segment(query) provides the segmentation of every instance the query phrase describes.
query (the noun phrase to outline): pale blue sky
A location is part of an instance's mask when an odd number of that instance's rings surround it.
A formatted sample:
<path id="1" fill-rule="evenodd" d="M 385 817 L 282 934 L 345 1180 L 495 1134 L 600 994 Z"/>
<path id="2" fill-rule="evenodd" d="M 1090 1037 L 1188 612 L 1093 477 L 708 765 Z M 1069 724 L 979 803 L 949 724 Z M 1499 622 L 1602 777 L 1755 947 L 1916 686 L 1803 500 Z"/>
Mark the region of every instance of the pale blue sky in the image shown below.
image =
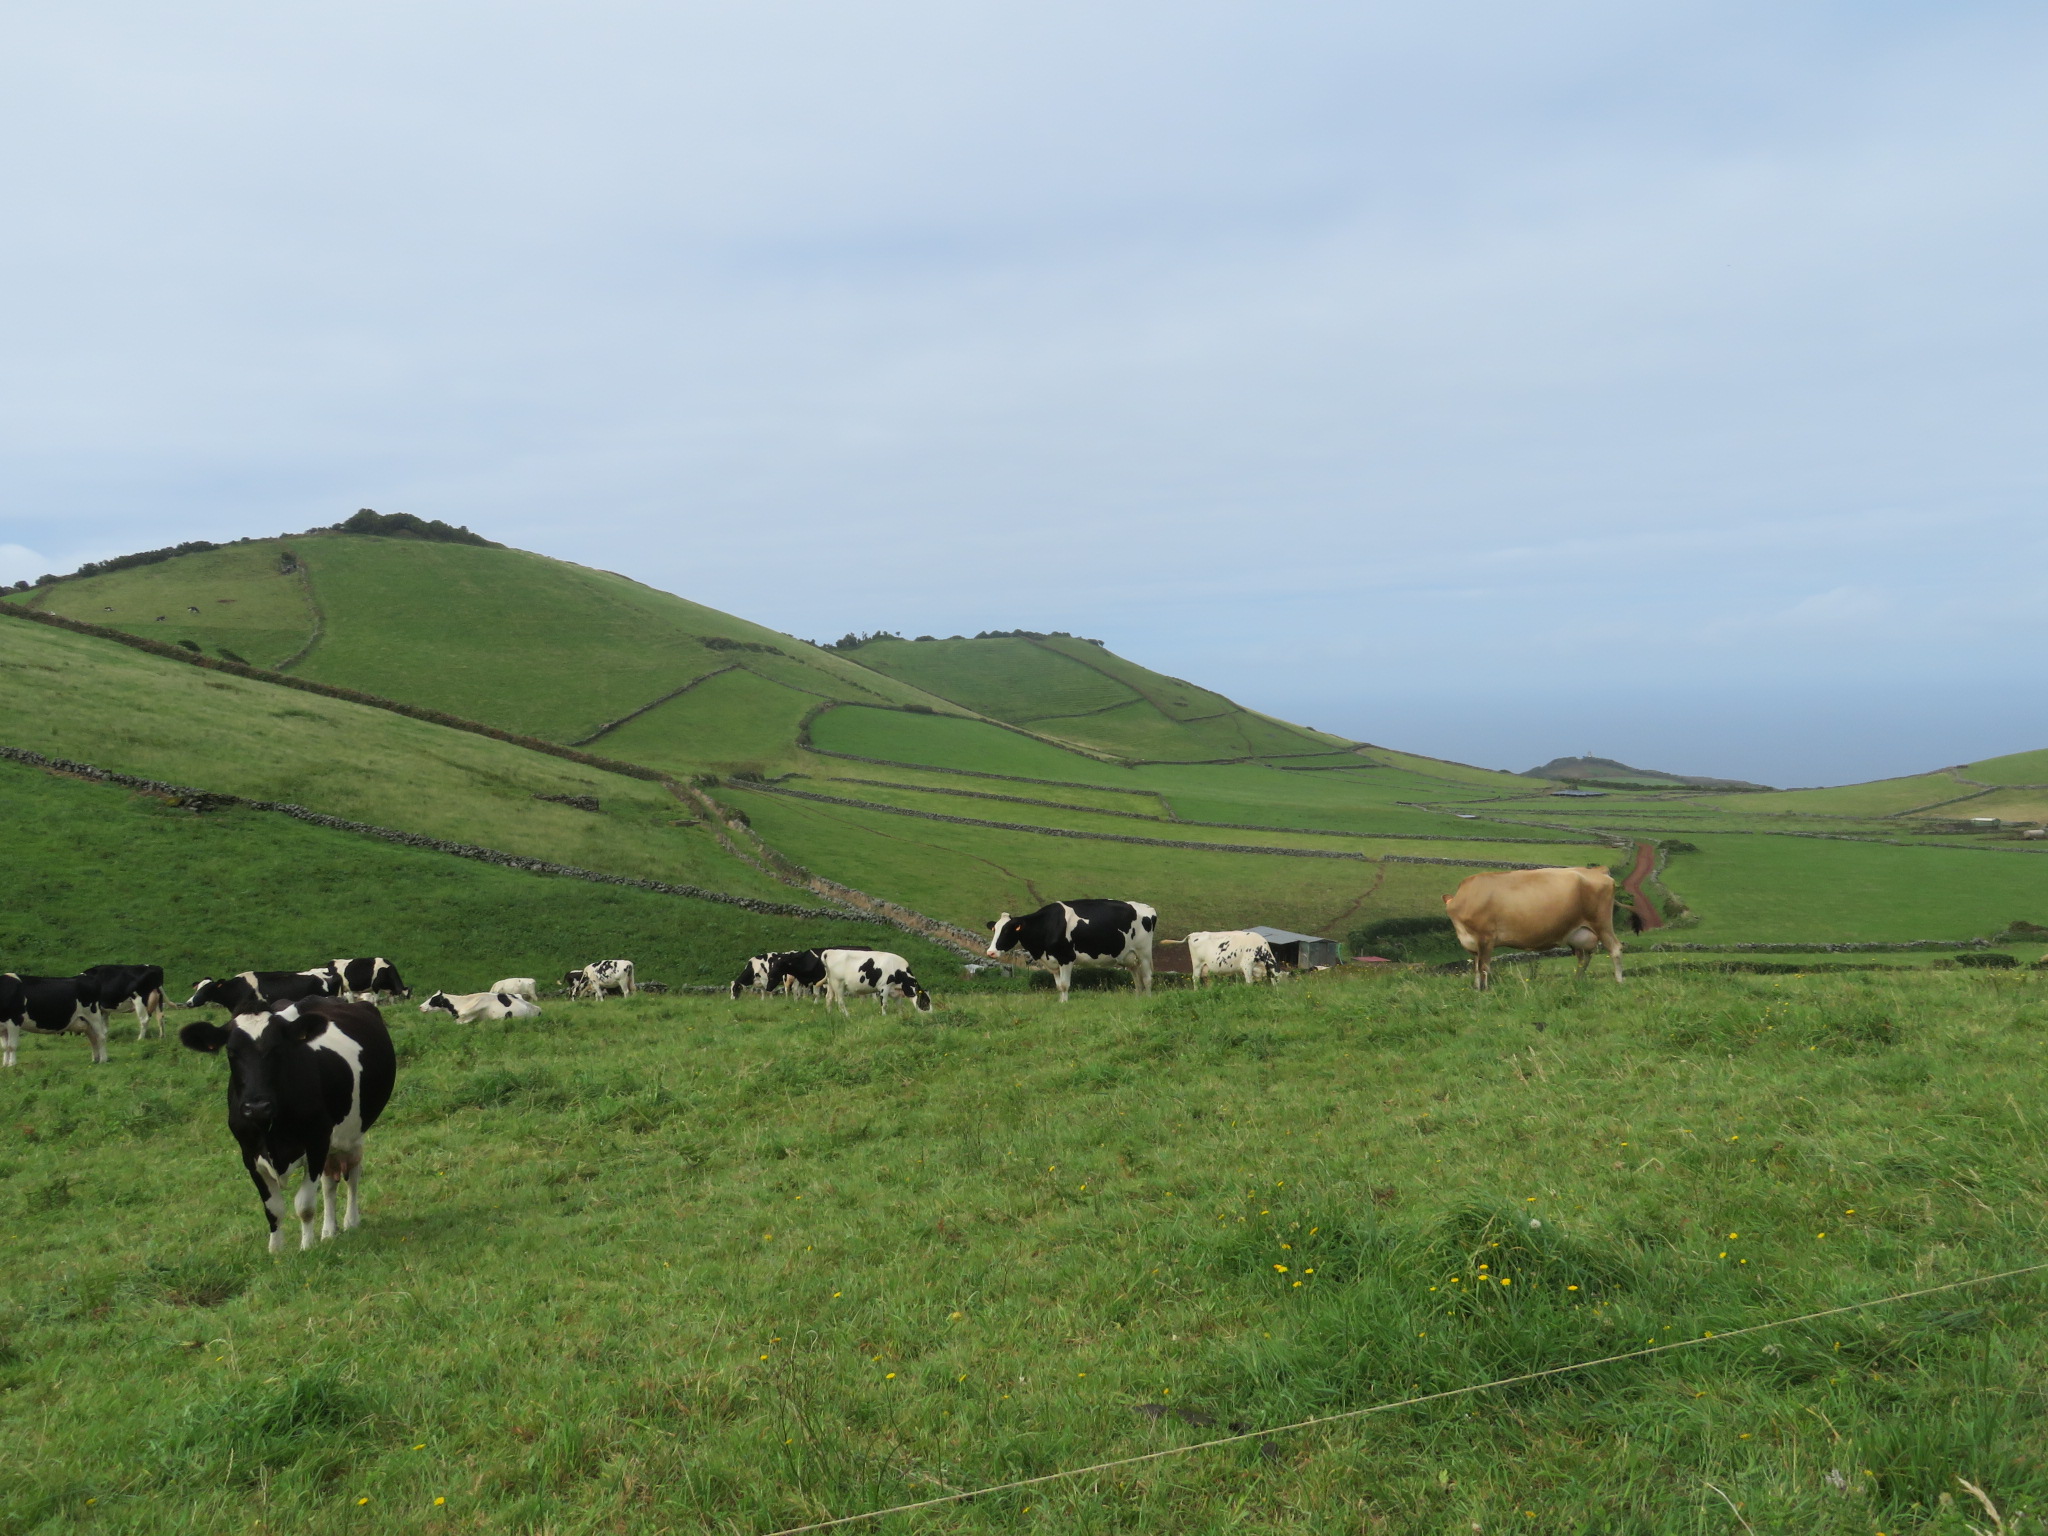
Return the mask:
<path id="1" fill-rule="evenodd" d="M 620 3 L 82 4 L 1 21 L 0 578 L 181 539 L 293 530 L 368 506 L 463 522 L 501 540 L 614 569 L 802 635 L 1066 628 L 1290 718 L 1413 750 L 1516 768 L 1586 748 L 1657 767 L 1796 783 L 1848 781 L 2048 744 L 2038 665 L 2047 650 L 2048 12 L 2021 4 L 1254 3 Z"/>

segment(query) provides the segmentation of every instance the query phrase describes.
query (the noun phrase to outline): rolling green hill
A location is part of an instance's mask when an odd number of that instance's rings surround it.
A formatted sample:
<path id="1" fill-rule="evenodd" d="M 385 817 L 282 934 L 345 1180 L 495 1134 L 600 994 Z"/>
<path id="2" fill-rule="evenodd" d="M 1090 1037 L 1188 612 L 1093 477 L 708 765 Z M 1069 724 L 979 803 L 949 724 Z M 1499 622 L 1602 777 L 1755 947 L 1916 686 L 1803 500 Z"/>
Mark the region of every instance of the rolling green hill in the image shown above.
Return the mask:
<path id="1" fill-rule="evenodd" d="M 238 676 L 42 625 L 0 620 L 1 744 L 623 876 L 782 899 L 822 878 L 975 931 L 993 914 L 1062 895 L 1123 894 L 1160 905 L 1166 932 L 1263 922 L 1335 934 L 1380 918 L 1440 912 L 1438 898 L 1474 870 L 1518 863 L 1626 863 L 1631 842 L 1679 840 L 1706 851 L 1669 864 L 1651 895 L 1698 942 L 1968 937 L 2048 915 L 2048 848 L 1969 835 L 1961 817 L 2048 818 L 2048 753 L 2025 753 L 1913 777 L 1836 789 L 1734 794 L 1663 784 L 1571 800 L 1545 782 L 1362 744 L 1274 720 L 1072 636 L 1026 634 L 820 647 L 610 573 L 503 548 L 326 532 L 228 547 L 36 589 L 34 606 L 199 658 L 234 657 L 367 698 L 330 698 L 262 673 Z M 425 721 L 375 706 L 377 698 L 458 718 Z M 548 755 L 550 742 L 598 755 L 575 762 Z M 597 798 L 595 814 L 537 796 Z M 456 727 L 463 720 L 523 738 L 510 742 Z"/>

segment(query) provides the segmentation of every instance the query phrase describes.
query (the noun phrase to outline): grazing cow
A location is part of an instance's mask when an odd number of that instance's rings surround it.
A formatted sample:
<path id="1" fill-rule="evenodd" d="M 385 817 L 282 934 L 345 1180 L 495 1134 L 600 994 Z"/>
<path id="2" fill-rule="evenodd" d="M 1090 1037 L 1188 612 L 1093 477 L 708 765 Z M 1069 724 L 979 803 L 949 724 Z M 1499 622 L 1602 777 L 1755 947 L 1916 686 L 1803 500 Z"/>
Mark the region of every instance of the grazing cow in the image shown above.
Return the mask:
<path id="1" fill-rule="evenodd" d="M 164 1034 L 163 1016 L 165 1004 L 163 989 L 164 977 L 162 967 L 145 965 L 100 965 L 91 967 L 80 973 L 80 980 L 92 980 L 98 988 L 98 999 L 102 1012 L 112 1011 L 125 1003 L 132 1005 L 138 1021 L 138 1042 L 146 1037 L 150 1023 L 154 1022 L 159 1038 Z"/>
<path id="2" fill-rule="evenodd" d="M 385 996 L 394 1001 L 411 998 L 411 989 L 405 985 L 395 967 L 383 957 L 332 960 L 324 970 L 328 980 L 327 993 L 349 1001 L 376 1002 Z"/>
<path id="3" fill-rule="evenodd" d="M 542 1012 L 535 1002 L 510 992 L 496 991 L 472 994 L 450 994 L 438 991 L 420 1005 L 420 1012 L 444 1012 L 459 1022 L 468 1023 L 483 1020 L 498 1021 L 507 1019 L 537 1017 Z"/>
<path id="4" fill-rule="evenodd" d="M 99 1001 L 99 987 L 86 977 L 50 978 L 9 974 L 0 975 L 0 1066 L 11 1068 L 16 1065 L 18 1033 L 23 1030 L 41 1034 L 83 1033 L 91 1043 L 93 1063 L 107 1062 L 107 1026 Z"/>
<path id="5" fill-rule="evenodd" d="M 908 999 L 919 1012 L 931 1012 L 934 1006 L 929 995 L 918 982 L 904 958 L 890 952 L 845 948 L 828 948 L 818 952 L 828 1004 L 836 1003 L 844 1014 L 851 1014 L 844 1001 L 848 995 L 875 995 L 883 1013 L 890 996 Z"/>
<path id="6" fill-rule="evenodd" d="M 235 1015 L 260 1011 L 261 1004 L 294 1002 L 314 997 L 330 996 L 333 979 L 327 967 L 314 971 L 292 972 L 268 972 L 248 971 L 222 979 L 206 978 L 198 983 L 185 1007 L 222 1006 Z"/>
<path id="7" fill-rule="evenodd" d="M 494 983 L 488 990 L 493 993 L 508 993 L 531 1002 L 537 1001 L 536 979 L 528 977 L 502 979 Z"/>
<path id="8" fill-rule="evenodd" d="M 750 990 L 762 995 L 779 990 L 786 994 L 800 992 L 813 998 L 822 995 L 825 976 L 821 949 L 773 952 L 752 957 L 729 989 L 735 999 Z"/>
<path id="9" fill-rule="evenodd" d="M 1149 993 L 1152 985 L 1152 952 L 1158 914 L 1147 904 L 1099 899 L 1051 903 L 1021 918 L 1005 913 L 991 925 L 990 957 L 1054 972 L 1062 1003 L 1069 1000 L 1073 970 L 1078 966 L 1129 968 L 1139 991 Z"/>
<path id="10" fill-rule="evenodd" d="M 1192 932 L 1186 938 L 1194 984 L 1198 987 L 1204 986 L 1209 975 L 1236 972 L 1247 985 L 1262 978 L 1277 985 L 1285 976 L 1267 940 L 1260 935 L 1247 931 Z"/>
<path id="11" fill-rule="evenodd" d="M 618 959 L 598 962 L 565 974 L 564 983 L 571 998 L 588 995 L 601 999 L 607 991 L 615 991 L 622 997 L 632 995 L 635 989 L 633 961 Z"/>
<path id="12" fill-rule="evenodd" d="M 1526 869 L 1469 875 L 1444 902 L 1461 946 L 1473 955 L 1474 989 L 1485 991 L 1490 985 L 1490 960 L 1496 947 L 1538 951 L 1566 944 L 1578 954 L 1577 974 L 1583 977 L 1594 948 L 1603 946 L 1613 961 L 1616 982 L 1623 980 L 1621 948 L 1614 931 L 1614 882 L 1610 871 L 1599 867 Z"/>
<path id="13" fill-rule="evenodd" d="M 284 1185 L 294 1166 L 303 1162 L 305 1175 L 294 1200 L 303 1250 L 314 1245 L 314 1204 L 322 1205 L 321 1240 L 336 1236 L 335 1184 L 347 1182 L 345 1229 L 360 1226 L 359 1180 L 364 1138 L 389 1100 L 395 1080 L 396 1057 L 385 1022 L 375 1006 L 320 997 L 238 1013 L 229 1027 L 194 1021 L 181 1028 L 180 1041 L 189 1049 L 206 1053 L 228 1051 L 228 1123 L 262 1203 L 269 1226 L 269 1252 L 283 1252 Z"/>

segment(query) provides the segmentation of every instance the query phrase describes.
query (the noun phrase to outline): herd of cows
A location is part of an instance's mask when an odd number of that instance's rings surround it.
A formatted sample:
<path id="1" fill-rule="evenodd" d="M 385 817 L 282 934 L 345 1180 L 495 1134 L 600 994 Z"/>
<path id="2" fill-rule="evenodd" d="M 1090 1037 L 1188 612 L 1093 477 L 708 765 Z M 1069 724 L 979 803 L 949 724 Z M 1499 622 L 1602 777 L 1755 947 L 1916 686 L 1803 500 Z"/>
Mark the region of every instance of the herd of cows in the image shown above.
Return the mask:
<path id="1" fill-rule="evenodd" d="M 315 1243 L 315 1205 L 321 1239 L 360 1225 L 359 1179 L 365 1136 L 388 1103 L 396 1078 L 396 1053 L 378 1001 L 409 999 L 412 993 L 391 961 L 379 958 L 338 959 L 302 972 L 252 971 L 199 981 L 186 1007 L 220 1006 L 230 1017 L 227 1025 L 195 1021 L 178 1031 L 181 1045 L 228 1058 L 228 1124 L 265 1209 L 271 1252 L 283 1251 L 286 1182 L 301 1165 L 305 1174 L 293 1201 L 304 1249 Z M 1460 941 L 1474 956 L 1474 984 L 1483 989 L 1493 948 L 1570 946 L 1583 974 L 1595 944 L 1607 947 L 1621 980 L 1620 950 L 1613 933 L 1613 881 L 1605 870 L 1549 869 L 1470 877 L 1445 902 Z M 1021 917 L 1005 913 L 989 925 L 992 960 L 1052 972 L 1064 1004 L 1077 966 L 1127 968 L 1140 992 L 1151 991 L 1157 912 L 1145 903 L 1088 899 L 1052 903 Z M 164 971 L 153 965 L 100 965 L 66 978 L 0 974 L 0 1022 L 5 1068 L 15 1066 L 18 1033 L 86 1034 L 96 1063 L 106 1062 L 107 1013 L 132 1006 L 142 1040 L 152 1024 L 163 1034 Z M 884 1012 L 892 996 L 928 1013 L 933 1001 L 901 955 L 870 949 L 829 947 L 755 955 L 732 983 L 732 997 L 805 994 L 847 1010 L 847 997 L 873 995 Z M 1268 943 L 1255 932 L 1223 931 L 1188 935 L 1193 981 L 1234 973 L 1247 984 L 1284 975 Z M 539 1013 L 535 980 L 516 976 L 473 995 L 436 992 L 419 1006 L 464 1022 L 532 1017 Z M 597 962 L 566 973 L 561 982 L 569 997 L 635 993 L 635 966 L 622 959 Z M 345 1209 L 337 1225 L 336 1195 L 346 1185 Z"/>

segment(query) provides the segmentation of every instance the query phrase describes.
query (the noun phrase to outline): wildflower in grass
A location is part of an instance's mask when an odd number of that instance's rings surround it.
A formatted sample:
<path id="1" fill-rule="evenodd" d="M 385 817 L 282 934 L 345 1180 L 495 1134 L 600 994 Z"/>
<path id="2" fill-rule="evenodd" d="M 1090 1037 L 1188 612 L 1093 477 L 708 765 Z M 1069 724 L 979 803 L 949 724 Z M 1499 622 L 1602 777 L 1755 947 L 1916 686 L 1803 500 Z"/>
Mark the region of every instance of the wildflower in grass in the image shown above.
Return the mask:
<path id="1" fill-rule="evenodd" d="M 437 1496 L 434 1501 L 435 1506 L 443 1506 L 447 1503 L 445 1496 Z"/>
<path id="2" fill-rule="evenodd" d="M 895 1380 L 897 1373 L 892 1372 L 890 1373 L 886 1373 L 885 1380 Z"/>
<path id="3" fill-rule="evenodd" d="M 1288 1272 L 1288 1266 L 1281 1264 L 1275 1264 L 1273 1267 L 1275 1271 L 1283 1274 Z"/>

